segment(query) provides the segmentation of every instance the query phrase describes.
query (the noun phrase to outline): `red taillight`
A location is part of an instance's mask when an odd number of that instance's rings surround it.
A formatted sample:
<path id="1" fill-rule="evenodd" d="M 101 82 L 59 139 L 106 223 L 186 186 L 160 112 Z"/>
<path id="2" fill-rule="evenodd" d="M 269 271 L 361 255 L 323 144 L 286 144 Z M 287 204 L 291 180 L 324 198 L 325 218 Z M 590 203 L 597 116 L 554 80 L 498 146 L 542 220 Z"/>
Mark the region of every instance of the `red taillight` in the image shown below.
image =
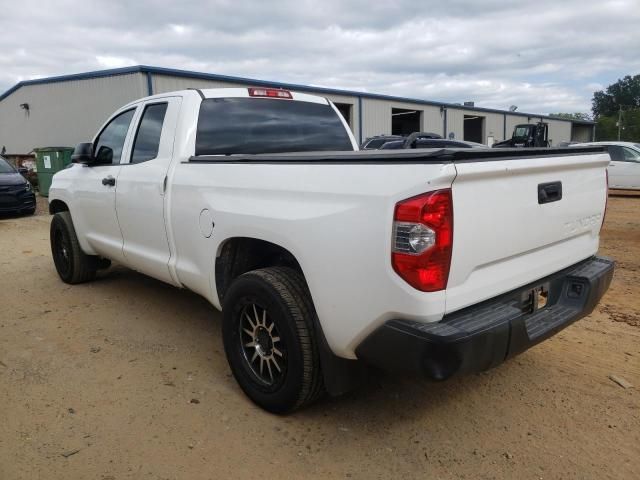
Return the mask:
<path id="1" fill-rule="evenodd" d="M 453 210 L 451 189 L 444 189 L 423 194 L 400 202 L 396 205 L 394 217 L 394 229 L 392 251 L 392 264 L 395 271 L 406 281 L 416 289 L 427 292 L 442 290 L 446 288 L 449 274 L 453 240 Z"/>
<path id="2" fill-rule="evenodd" d="M 249 95 L 253 97 L 264 97 L 273 98 L 288 99 L 292 99 L 292 95 L 290 91 L 280 89 L 258 88 L 248 88 Z"/>

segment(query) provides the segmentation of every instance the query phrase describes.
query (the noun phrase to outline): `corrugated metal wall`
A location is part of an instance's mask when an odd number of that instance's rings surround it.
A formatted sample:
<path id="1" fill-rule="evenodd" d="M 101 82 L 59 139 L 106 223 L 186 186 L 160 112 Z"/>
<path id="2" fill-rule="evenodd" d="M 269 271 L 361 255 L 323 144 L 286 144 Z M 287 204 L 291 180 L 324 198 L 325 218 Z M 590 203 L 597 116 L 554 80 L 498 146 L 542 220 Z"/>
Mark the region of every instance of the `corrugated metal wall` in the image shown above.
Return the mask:
<path id="1" fill-rule="evenodd" d="M 0 102 L 0 149 L 5 145 L 7 153 L 29 153 L 33 148 L 49 146 L 74 146 L 81 142 L 91 140 L 99 128 L 114 111 L 123 105 L 147 94 L 146 79 L 142 73 L 106 77 L 36 85 L 23 86 Z M 29 104 L 29 115 L 19 105 L 25 103 Z"/>
<path id="2" fill-rule="evenodd" d="M 457 140 L 463 140 L 464 120 L 464 116 L 466 112 L 463 110 L 451 108 L 447 108 L 447 125 L 446 138 L 449 138 L 450 134 L 453 133 L 453 138 Z"/>
<path id="3" fill-rule="evenodd" d="M 495 142 L 503 140 L 504 120 L 504 115 L 497 113 L 482 113 L 481 115 L 485 117 L 485 129 L 483 143 L 487 144 L 487 139 L 489 136 L 493 136 Z"/>
<path id="4" fill-rule="evenodd" d="M 571 141 L 571 123 L 566 121 L 546 119 L 542 119 L 549 124 L 549 130 L 548 137 L 551 143 L 551 146 L 555 146 L 562 142 Z"/>
<path id="5" fill-rule="evenodd" d="M 363 139 L 376 135 L 387 134 L 391 134 L 391 105 L 389 102 L 369 99 L 362 99 L 363 106 L 362 109 L 363 118 L 362 116 Z"/>
<path id="6" fill-rule="evenodd" d="M 246 87 L 248 84 L 240 84 L 204 79 L 188 78 L 154 74 L 152 78 L 153 93 L 157 94 L 193 88 L 203 89 L 212 88 Z"/>
<path id="7" fill-rule="evenodd" d="M 363 130 L 363 138 L 391 133 L 391 113 L 393 108 L 397 108 L 423 111 L 421 130 L 448 135 L 453 131 L 455 139 L 464 140 L 464 116 L 479 116 L 484 118 L 483 144 L 487 142 L 487 137 L 493 135 L 495 142 L 510 138 L 515 124 L 534 123 L 539 121 L 540 117 L 530 117 L 506 113 L 506 130 L 505 126 L 505 114 L 467 109 L 447 108 L 447 125 L 446 132 L 443 132 L 443 117 L 439 107 L 417 103 L 401 102 L 363 98 L 363 116 L 362 120 Z M 549 136 L 555 146 L 558 142 L 571 140 L 571 123 L 567 121 L 542 119 L 549 124 Z"/>
<path id="8" fill-rule="evenodd" d="M 73 146 L 82 141 L 90 140 L 100 126 L 113 111 L 130 101 L 147 95 L 147 76 L 144 72 L 98 78 L 23 86 L 0 102 L 0 149 L 4 145 L 9 153 L 28 153 L 33 147 L 52 146 Z M 503 139 L 505 114 L 470 110 L 448 106 L 446 131 L 443 131 L 444 115 L 438 106 L 382 99 L 362 98 L 362 113 L 359 109 L 359 96 L 332 94 L 327 96 L 332 102 L 351 105 L 351 127 L 356 139 L 360 139 L 359 128 L 362 124 L 362 138 L 391 132 L 393 108 L 422 111 L 421 130 L 446 135 L 453 131 L 456 139 L 464 139 L 464 115 L 474 115 L 484 117 L 484 143 L 491 134 L 497 142 Z M 162 93 L 189 88 L 245 87 L 251 83 L 235 83 L 217 80 L 190 78 L 159 74 L 152 74 L 153 93 Z M 550 125 L 549 137 L 555 146 L 562 141 L 571 141 L 572 123 L 567 121 L 543 119 Z M 522 123 L 536 123 L 540 117 L 529 117 L 506 113 L 506 137 L 510 138 L 514 125 Z M 574 140 L 588 142 L 591 128 L 577 125 L 573 129 Z M 27 102 L 31 108 L 29 116 L 18 106 Z"/>
<path id="9" fill-rule="evenodd" d="M 440 111 L 439 107 L 415 103 L 401 102 L 363 98 L 363 116 L 362 120 L 363 128 L 363 139 L 372 136 L 384 134 L 391 134 L 392 130 L 392 108 L 422 111 L 421 127 L 421 131 L 425 131 L 443 134 L 443 117 Z"/>
<path id="10" fill-rule="evenodd" d="M 458 140 L 464 140 L 464 116 L 478 116 L 484 118 L 484 122 L 483 143 L 487 143 L 488 136 L 492 135 L 495 141 L 499 141 L 503 140 L 504 118 L 503 114 L 478 111 L 457 109 L 449 107 L 447 110 L 447 137 L 452 131 L 454 134 L 454 138 Z"/>

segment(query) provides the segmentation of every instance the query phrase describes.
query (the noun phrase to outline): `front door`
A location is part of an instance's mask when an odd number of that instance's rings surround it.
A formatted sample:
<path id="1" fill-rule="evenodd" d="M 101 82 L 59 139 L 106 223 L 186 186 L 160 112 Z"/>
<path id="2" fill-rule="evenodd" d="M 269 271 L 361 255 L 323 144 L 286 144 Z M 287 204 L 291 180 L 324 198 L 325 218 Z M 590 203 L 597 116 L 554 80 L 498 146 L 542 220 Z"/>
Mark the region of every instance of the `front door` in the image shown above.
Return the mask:
<path id="1" fill-rule="evenodd" d="M 607 148 L 610 154 L 611 160 L 608 170 L 609 178 L 609 186 L 612 188 L 629 189 L 640 189 L 640 152 L 628 147 L 617 145 L 612 145 Z"/>
<path id="2" fill-rule="evenodd" d="M 175 128 L 178 117 L 181 101 L 180 97 L 166 97 L 152 100 L 140 106 L 140 112 L 136 119 L 136 132 L 129 156 L 123 164 L 118 180 L 118 186 L 116 198 L 116 208 L 124 242 L 123 250 L 126 264 L 131 267 L 165 282 L 174 283 L 168 268 L 171 253 L 165 223 L 165 194 L 168 170 L 172 159 Z"/>
<path id="3" fill-rule="evenodd" d="M 117 182 L 121 169 L 120 162 L 124 157 L 128 147 L 125 143 L 136 109 L 135 107 L 116 114 L 102 130 L 94 142 L 94 154 L 96 162 L 82 168 L 79 172 L 74 191 L 75 201 L 80 207 L 72 212 L 75 222 L 86 235 L 87 241 L 98 254 L 116 260 L 121 260 L 123 240 L 116 213 L 116 196 Z"/>

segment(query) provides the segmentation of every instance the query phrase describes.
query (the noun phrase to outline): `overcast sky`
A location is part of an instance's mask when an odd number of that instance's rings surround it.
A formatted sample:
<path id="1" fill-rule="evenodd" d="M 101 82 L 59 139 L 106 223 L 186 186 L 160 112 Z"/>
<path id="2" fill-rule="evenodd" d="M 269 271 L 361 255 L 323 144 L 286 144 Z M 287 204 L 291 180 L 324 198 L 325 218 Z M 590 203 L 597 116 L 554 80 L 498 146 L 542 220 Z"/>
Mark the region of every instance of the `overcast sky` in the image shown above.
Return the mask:
<path id="1" fill-rule="evenodd" d="M 583 0 L 493 1 L 411 1 L 339 0 L 270 2 L 266 1 L 131 0 L 127 1 L 0 0 L 0 93 L 23 79 L 142 64 L 452 102 L 475 101 L 478 106 L 504 108 L 517 104 L 519 110 L 540 113 L 589 111 L 592 93 L 628 74 L 640 74 L 640 0 L 600 1 Z"/>

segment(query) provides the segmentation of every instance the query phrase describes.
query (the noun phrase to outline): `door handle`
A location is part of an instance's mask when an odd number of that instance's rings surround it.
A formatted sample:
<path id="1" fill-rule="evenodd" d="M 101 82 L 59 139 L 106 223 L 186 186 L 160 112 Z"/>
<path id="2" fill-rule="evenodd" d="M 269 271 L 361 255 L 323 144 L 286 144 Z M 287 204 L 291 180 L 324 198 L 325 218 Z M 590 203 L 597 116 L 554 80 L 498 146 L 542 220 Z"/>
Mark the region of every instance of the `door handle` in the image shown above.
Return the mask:
<path id="1" fill-rule="evenodd" d="M 114 177 L 110 176 L 109 176 L 102 179 L 102 184 L 105 186 L 115 186 L 116 182 L 116 180 Z"/>
<path id="2" fill-rule="evenodd" d="M 562 183 L 558 181 L 558 182 L 543 183 L 538 185 L 538 203 L 541 204 L 549 203 L 558 201 L 562 199 Z"/>

